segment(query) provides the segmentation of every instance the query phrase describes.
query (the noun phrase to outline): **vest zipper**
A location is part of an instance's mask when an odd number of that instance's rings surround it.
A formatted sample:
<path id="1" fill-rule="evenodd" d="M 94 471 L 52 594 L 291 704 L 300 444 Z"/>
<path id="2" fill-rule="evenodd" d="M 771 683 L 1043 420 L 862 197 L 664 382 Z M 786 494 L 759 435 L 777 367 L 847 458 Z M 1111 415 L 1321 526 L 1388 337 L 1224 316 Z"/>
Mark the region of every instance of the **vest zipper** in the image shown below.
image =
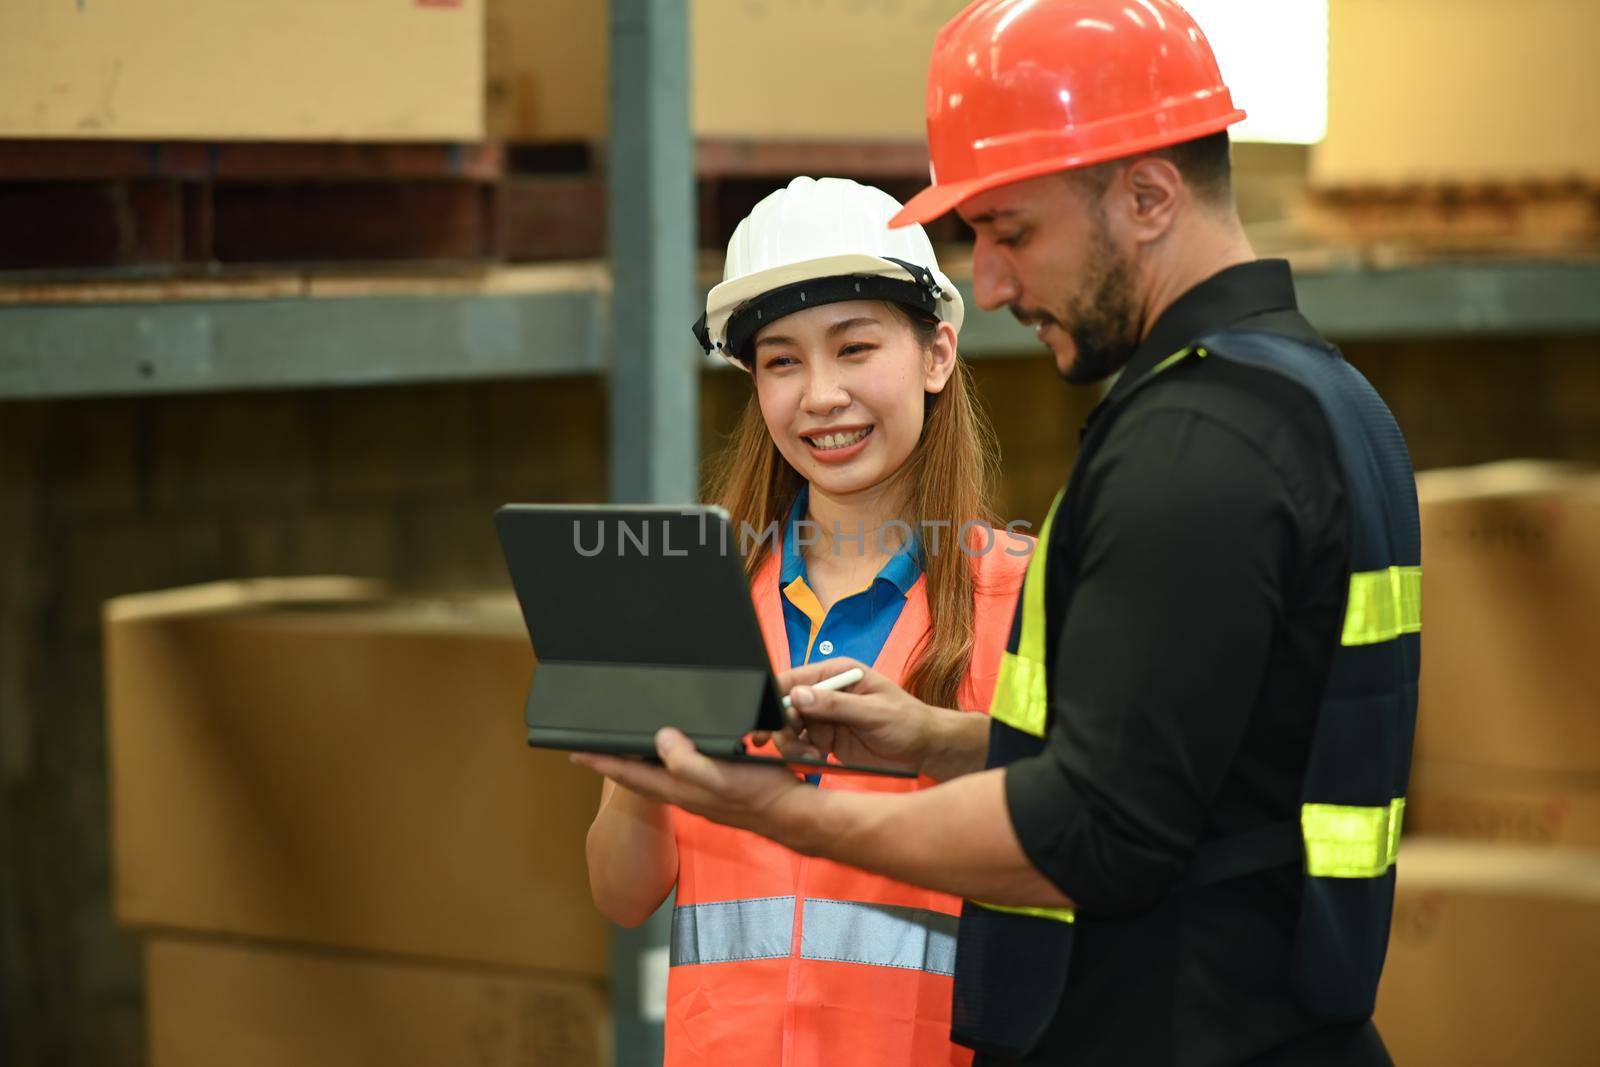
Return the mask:
<path id="1" fill-rule="evenodd" d="M 795 1041 L 797 1026 L 797 1014 L 796 1001 L 800 976 L 804 907 L 810 858 L 802 856 L 797 878 L 792 931 L 791 951 L 785 1001 L 784 1014 L 782 1067 L 795 1067 Z"/>

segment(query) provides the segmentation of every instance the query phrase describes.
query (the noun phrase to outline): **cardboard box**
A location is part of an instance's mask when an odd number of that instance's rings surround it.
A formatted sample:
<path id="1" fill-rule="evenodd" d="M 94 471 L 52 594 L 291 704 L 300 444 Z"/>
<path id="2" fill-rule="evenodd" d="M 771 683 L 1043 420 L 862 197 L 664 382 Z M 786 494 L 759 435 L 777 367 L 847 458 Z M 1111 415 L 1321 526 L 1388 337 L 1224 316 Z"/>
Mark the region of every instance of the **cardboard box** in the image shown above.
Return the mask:
<path id="1" fill-rule="evenodd" d="M 897 140 L 921 143 L 925 137 L 925 103 L 928 66 L 936 33 L 970 0 L 914 0 L 904 3 L 862 3 L 858 0 L 815 0 L 802 4 L 773 0 L 693 0 L 691 34 L 693 63 L 692 110 L 694 132 L 701 138 L 793 140 Z"/>
<path id="2" fill-rule="evenodd" d="M 289 950 L 222 941 L 152 937 L 145 946 L 149 1067 L 603 1067 L 611 1062 L 608 1012 L 603 987 L 592 981 L 553 978 L 523 972 L 420 965 L 378 957 Z"/>
<path id="3" fill-rule="evenodd" d="M 1375 1020 L 1396 1063 L 1412 1067 L 1458 1067 L 1465 1064 L 1536 1064 L 1542 1067 L 1588 1067 L 1600 1048 L 1600 1012 L 1594 1011 L 1600 958 L 1600 852 L 1408 838 L 1400 852 L 1395 916 Z"/>
<path id="4" fill-rule="evenodd" d="M 1329 117 L 1327 136 L 1312 154 L 1312 183 L 1322 186 L 1397 186 L 1409 183 L 1464 184 L 1600 177 L 1600 66 L 1593 61 L 1593 42 L 1600 38 L 1600 5 L 1588 0 L 1333 0 L 1330 4 Z"/>
<path id="5" fill-rule="evenodd" d="M 486 0 L 486 118 L 488 134 L 492 139 L 522 142 L 603 141 L 609 128 L 609 0 Z"/>
<path id="6" fill-rule="evenodd" d="M 139 4 L 10 0 L 0 6 L 0 137 L 241 140 L 353 140 L 398 141 L 473 140 L 483 137 L 483 0 L 206 0 L 144 0 Z"/>
<path id="7" fill-rule="evenodd" d="M 691 0 L 689 36 L 691 51 L 691 128 L 697 137 L 709 139 L 923 141 L 927 67 L 935 34 L 968 0 L 914 0 L 904 3 L 862 3 L 857 0 L 809 0 L 801 5 L 772 0 Z M 609 3 L 586 0 L 488 0 L 489 127 L 494 136 L 516 141 L 604 140 L 607 135 L 609 84 Z"/>
<path id="8" fill-rule="evenodd" d="M 126 924 L 597 976 L 609 973 L 609 928 L 589 899 L 583 843 L 599 797 L 600 780 L 557 753 L 526 748 L 521 716 L 534 661 L 514 600 L 415 603 L 375 598 L 373 587 L 336 579 L 228 583 L 119 598 L 105 608 L 115 915 Z"/>
<path id="9" fill-rule="evenodd" d="M 1600 777 L 1600 504 L 1600 475 L 1580 468 L 1533 462 L 1515 462 L 1449 471 L 1425 472 L 1417 477 L 1422 521 L 1424 587 L 1421 688 L 1415 761 Z"/>
<path id="10" fill-rule="evenodd" d="M 1413 764 L 1404 819 L 1404 832 L 1509 843 L 1540 844 L 1600 848 L 1600 778 L 1544 775 L 1437 763 Z"/>

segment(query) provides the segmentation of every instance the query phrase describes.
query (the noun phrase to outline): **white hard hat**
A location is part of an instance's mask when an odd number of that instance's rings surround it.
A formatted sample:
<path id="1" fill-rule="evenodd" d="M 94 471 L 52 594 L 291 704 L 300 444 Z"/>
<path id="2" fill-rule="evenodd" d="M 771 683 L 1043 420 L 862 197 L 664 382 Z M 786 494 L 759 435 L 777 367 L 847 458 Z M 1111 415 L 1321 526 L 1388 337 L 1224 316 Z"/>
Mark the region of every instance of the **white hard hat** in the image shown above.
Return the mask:
<path id="1" fill-rule="evenodd" d="M 728 245 L 723 281 L 709 292 L 704 315 L 695 325 L 695 334 L 707 352 L 718 351 L 732 364 L 750 370 L 748 345 L 762 326 L 803 308 L 856 299 L 886 300 L 927 311 L 960 330 L 964 314 L 963 298 L 939 268 L 930 242 L 920 224 L 889 230 L 888 221 L 902 209 L 898 201 L 882 190 L 846 179 L 797 177 L 785 188 L 769 194 L 739 224 Z"/>

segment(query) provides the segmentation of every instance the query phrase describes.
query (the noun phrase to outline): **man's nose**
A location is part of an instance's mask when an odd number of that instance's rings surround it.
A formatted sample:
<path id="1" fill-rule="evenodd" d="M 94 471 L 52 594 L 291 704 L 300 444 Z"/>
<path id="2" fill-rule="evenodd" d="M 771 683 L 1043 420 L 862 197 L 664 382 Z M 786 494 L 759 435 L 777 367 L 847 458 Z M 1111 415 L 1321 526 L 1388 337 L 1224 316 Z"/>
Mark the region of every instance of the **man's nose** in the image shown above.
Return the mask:
<path id="1" fill-rule="evenodd" d="M 1020 289 L 1003 258 L 995 249 L 991 240 L 980 235 L 975 243 L 973 259 L 973 275 L 974 297 L 979 306 L 985 310 L 996 310 L 1014 303 L 1020 295 Z"/>

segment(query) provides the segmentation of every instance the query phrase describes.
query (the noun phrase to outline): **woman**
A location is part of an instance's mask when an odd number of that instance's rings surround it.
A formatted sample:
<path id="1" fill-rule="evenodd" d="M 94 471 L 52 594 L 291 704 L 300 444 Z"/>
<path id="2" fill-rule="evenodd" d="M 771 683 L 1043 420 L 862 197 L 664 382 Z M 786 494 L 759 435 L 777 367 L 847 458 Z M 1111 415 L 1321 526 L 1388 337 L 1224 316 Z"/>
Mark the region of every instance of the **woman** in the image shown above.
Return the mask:
<path id="1" fill-rule="evenodd" d="M 841 655 L 858 659 L 934 706 L 986 710 L 1032 542 L 988 525 L 994 446 L 955 349 L 964 307 L 920 227 L 887 229 L 900 204 L 880 190 L 843 180 L 798 178 L 757 205 L 730 241 L 724 279 L 710 294 L 696 336 L 753 376 L 753 395 L 722 461 L 713 496 L 731 513 L 775 671 Z M 957 899 L 797 854 L 760 838 L 649 802 L 608 782 L 587 842 L 591 885 L 599 909 L 621 925 L 637 925 L 677 886 L 666 1026 L 666 1064 L 879 1065 L 967 1064 L 972 1056 L 949 1039 Z M 823 774 L 811 780 L 824 790 L 918 789 L 914 780 Z"/>

